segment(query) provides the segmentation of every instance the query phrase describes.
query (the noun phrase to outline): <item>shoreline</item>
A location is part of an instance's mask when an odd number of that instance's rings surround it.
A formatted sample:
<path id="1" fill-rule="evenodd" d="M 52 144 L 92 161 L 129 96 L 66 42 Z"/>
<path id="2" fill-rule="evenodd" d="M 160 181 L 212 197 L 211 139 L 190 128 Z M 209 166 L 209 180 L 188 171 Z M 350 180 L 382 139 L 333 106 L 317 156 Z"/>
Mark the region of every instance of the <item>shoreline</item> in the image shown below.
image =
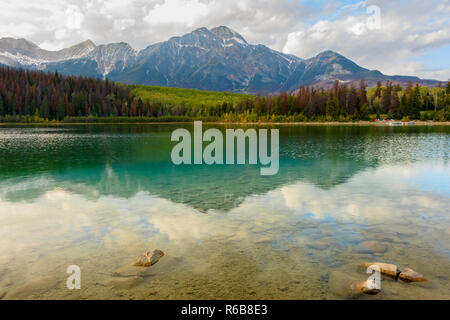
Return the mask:
<path id="1" fill-rule="evenodd" d="M 243 122 L 203 121 L 203 124 L 208 125 L 216 124 L 217 125 L 262 125 L 267 126 L 274 125 L 291 126 L 289 125 L 298 126 L 372 126 L 389 127 L 390 122 L 374 122 L 368 121 L 346 122 L 271 122 Z M 202 121 L 200 120 L 191 120 L 193 121 L 153 122 L 72 122 L 37 122 L 33 123 L 19 122 L 0 122 L 0 126 L 59 126 L 82 125 L 155 125 L 162 124 L 166 125 L 171 124 L 190 124 L 196 121 Z M 397 127 L 432 126 L 450 126 L 450 121 L 442 122 L 413 121 L 415 125 L 394 126 Z"/>

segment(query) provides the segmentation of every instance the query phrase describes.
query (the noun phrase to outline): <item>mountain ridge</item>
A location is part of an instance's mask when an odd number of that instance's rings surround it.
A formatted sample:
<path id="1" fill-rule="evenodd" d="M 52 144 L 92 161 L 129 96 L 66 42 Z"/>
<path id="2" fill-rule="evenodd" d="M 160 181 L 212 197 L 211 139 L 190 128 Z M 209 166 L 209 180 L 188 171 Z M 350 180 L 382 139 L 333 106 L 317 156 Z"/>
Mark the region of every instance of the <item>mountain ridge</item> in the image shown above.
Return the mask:
<path id="1" fill-rule="evenodd" d="M 274 50 L 264 45 L 248 43 L 239 33 L 225 26 L 221 26 L 210 29 L 203 27 L 181 36 L 175 36 L 166 41 L 152 44 L 141 50 L 135 50 L 126 42 L 95 45 L 90 39 L 70 47 L 56 51 L 48 51 L 25 39 L 0 38 L 0 63 L 9 66 L 59 72 L 63 74 L 98 77 L 126 83 L 175 87 L 217 91 L 225 91 L 245 93 L 273 93 L 285 91 L 294 91 L 302 86 L 328 86 L 337 81 L 351 83 L 364 79 L 369 86 L 374 86 L 379 81 L 390 81 L 403 85 L 409 81 L 432 86 L 437 85 L 439 81 L 422 79 L 411 76 L 387 76 L 376 70 L 370 70 L 362 67 L 337 52 L 326 50 L 313 57 L 306 59 Z"/>

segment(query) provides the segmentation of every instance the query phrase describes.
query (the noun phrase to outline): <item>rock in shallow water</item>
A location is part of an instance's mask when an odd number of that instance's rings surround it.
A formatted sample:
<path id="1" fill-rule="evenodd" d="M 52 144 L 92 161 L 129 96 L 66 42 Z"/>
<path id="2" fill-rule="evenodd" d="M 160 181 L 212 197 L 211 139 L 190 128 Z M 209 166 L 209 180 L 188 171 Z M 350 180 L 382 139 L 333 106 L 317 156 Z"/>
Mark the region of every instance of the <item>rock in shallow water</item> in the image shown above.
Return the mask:
<path id="1" fill-rule="evenodd" d="M 421 274 L 409 268 L 405 268 L 400 274 L 399 277 L 402 281 L 407 282 L 427 282 L 428 280 Z"/>
<path id="2" fill-rule="evenodd" d="M 165 255 L 164 252 L 158 249 L 155 249 L 155 250 L 147 252 L 136 258 L 134 262 L 133 261 L 133 266 L 138 267 L 149 267 L 157 263 L 160 259 L 162 257 Z"/>
<path id="3" fill-rule="evenodd" d="M 343 298 L 352 299 L 357 297 L 362 294 L 371 294 L 373 295 L 378 293 L 382 290 L 377 289 L 372 286 L 365 280 L 362 281 L 339 271 L 335 271 L 330 273 L 329 280 L 329 285 L 330 291 L 339 296 Z"/>
<path id="4" fill-rule="evenodd" d="M 165 255 L 163 251 L 156 249 L 155 250 L 147 252 L 136 258 L 134 262 L 130 265 L 123 266 L 116 270 L 112 275 L 114 277 L 128 278 L 139 277 L 144 277 L 152 275 L 152 268 L 150 269 L 149 267 L 153 266 Z M 142 268 L 135 268 L 140 267 Z"/>
<path id="5" fill-rule="evenodd" d="M 386 244 L 384 244 L 374 241 L 364 241 L 366 242 L 362 242 L 358 247 L 357 245 L 357 252 L 360 253 L 383 253 L 387 251 L 388 247 Z"/>
<path id="6" fill-rule="evenodd" d="M 385 275 L 397 280 L 399 278 L 405 282 L 427 282 L 428 280 L 421 274 L 409 268 L 405 268 L 402 272 L 396 265 L 378 262 L 365 262 L 360 264 L 360 268 L 367 268 L 370 266 L 374 265 L 379 267 L 381 274 Z"/>
<path id="7" fill-rule="evenodd" d="M 382 274 L 390 277 L 396 279 L 399 272 L 399 271 L 396 265 L 378 262 L 365 262 L 360 264 L 360 267 L 367 269 L 369 267 L 374 265 L 379 267 L 380 269 L 380 273 Z"/>

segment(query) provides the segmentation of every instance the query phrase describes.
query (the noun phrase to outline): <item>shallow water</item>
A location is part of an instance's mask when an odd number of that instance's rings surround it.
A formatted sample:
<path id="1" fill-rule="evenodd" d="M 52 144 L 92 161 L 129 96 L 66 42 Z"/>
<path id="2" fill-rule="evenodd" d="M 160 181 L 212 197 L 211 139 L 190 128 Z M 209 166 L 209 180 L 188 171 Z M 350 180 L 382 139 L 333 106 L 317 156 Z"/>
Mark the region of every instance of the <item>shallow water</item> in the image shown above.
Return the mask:
<path id="1" fill-rule="evenodd" d="M 280 170 L 276 176 L 261 177 L 257 166 L 174 166 L 170 160 L 171 147 L 170 134 L 178 125 L 92 125 L 82 126 L 0 128 L 0 298 L 15 299 L 336 299 L 346 298 L 377 299 L 450 299 L 450 198 L 449 127 L 358 127 L 280 126 Z M 426 284 L 408 284 L 383 278 L 381 294 L 375 296 L 351 296 L 331 289 L 330 276 L 335 271 L 362 280 L 370 276 L 357 270 L 358 264 L 367 261 L 381 261 L 415 269 L 431 281 Z M 167 255 L 140 277 L 117 277 L 114 272 L 130 264 L 136 256 L 152 248 L 162 249 Z M 66 268 L 70 265 L 80 265 L 82 277 L 81 290 L 66 289 Z"/>

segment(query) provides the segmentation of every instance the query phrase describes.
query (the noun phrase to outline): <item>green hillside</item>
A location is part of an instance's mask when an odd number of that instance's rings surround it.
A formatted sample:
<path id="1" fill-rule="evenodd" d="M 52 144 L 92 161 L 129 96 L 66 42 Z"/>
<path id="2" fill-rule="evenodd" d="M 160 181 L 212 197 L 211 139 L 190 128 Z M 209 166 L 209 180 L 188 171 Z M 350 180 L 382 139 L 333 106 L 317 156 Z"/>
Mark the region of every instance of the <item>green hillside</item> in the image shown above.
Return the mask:
<path id="1" fill-rule="evenodd" d="M 225 103 L 232 106 L 246 99 L 253 100 L 255 96 L 242 94 L 223 92 L 205 91 L 193 89 L 188 89 L 165 87 L 152 86 L 136 85 L 132 85 L 131 95 L 135 96 L 138 100 L 140 97 L 143 101 L 147 101 L 150 103 L 160 103 L 164 105 L 179 106 L 183 106 L 186 108 L 192 108 L 204 106 L 207 107 L 215 107 L 219 105 L 221 106 Z"/>

